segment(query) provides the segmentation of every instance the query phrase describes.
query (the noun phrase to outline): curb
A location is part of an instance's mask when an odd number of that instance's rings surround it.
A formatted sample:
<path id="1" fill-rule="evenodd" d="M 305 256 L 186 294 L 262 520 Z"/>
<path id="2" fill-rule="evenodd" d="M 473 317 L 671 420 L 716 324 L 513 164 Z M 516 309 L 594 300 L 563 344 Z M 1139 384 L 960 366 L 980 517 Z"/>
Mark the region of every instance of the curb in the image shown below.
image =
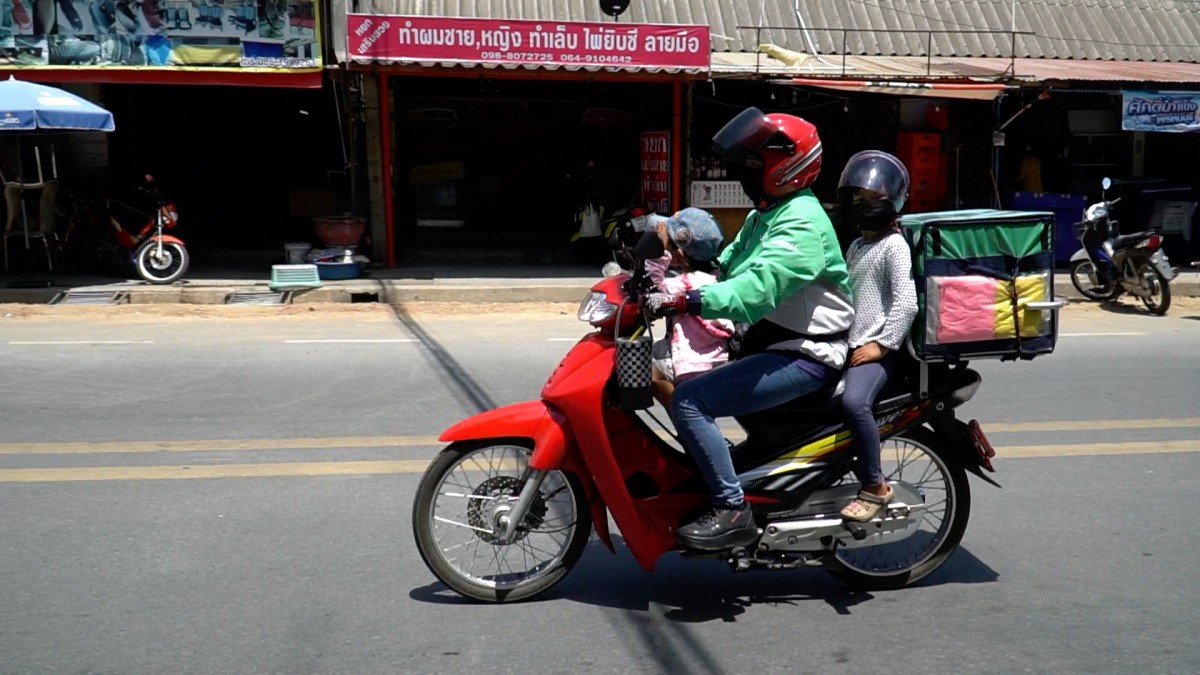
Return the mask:
<path id="1" fill-rule="evenodd" d="M 506 283 L 484 283 L 491 280 L 477 280 L 473 283 L 437 284 L 430 283 L 418 284 L 380 280 L 329 283 L 319 288 L 295 290 L 292 295 L 291 304 L 374 302 L 393 304 L 448 302 L 484 304 L 543 303 L 579 303 L 595 281 L 590 279 L 569 279 L 550 283 L 529 283 L 524 280 L 510 280 Z M 225 304 L 226 298 L 235 291 L 264 291 L 269 286 L 264 283 L 219 283 L 156 287 L 119 285 L 78 287 L 74 290 L 118 290 L 127 293 L 126 302 L 130 304 L 193 304 L 216 305 Z M 30 289 L 0 288 L 0 303 L 47 304 L 60 293 L 72 289 L 68 286 Z M 1177 297 L 1200 297 L 1200 278 L 1177 280 L 1171 284 L 1172 294 Z M 1068 280 L 1055 280 L 1055 296 L 1067 298 L 1080 297 Z"/>

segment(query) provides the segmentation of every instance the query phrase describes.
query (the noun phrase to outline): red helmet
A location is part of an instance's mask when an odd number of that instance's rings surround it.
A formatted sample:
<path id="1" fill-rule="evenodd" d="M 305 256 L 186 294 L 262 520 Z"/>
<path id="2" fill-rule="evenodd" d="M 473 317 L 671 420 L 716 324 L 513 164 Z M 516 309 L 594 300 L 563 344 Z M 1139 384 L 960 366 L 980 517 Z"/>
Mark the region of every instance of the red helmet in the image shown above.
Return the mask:
<path id="1" fill-rule="evenodd" d="M 743 186 L 753 201 L 780 199 L 808 187 L 814 183 L 820 171 L 822 158 L 822 146 L 816 127 L 802 118 L 785 114 L 766 114 L 756 108 L 752 107 L 745 110 L 724 126 L 713 138 L 713 150 L 725 159 L 749 168 L 751 176 L 743 176 Z"/>

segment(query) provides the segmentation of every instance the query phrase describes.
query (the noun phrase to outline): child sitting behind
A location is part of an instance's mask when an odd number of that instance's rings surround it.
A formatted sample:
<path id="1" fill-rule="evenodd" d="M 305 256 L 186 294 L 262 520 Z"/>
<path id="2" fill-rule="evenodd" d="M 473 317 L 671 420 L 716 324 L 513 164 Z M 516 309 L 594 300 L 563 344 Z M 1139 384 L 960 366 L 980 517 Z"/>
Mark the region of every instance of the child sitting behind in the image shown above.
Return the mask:
<path id="1" fill-rule="evenodd" d="M 669 218 L 651 217 L 666 250 L 661 258 L 644 262 L 647 272 L 662 294 L 675 295 L 715 282 L 719 273 L 717 259 L 723 239 L 720 227 L 708 212 L 697 208 L 686 208 Z M 656 348 L 653 384 L 655 398 L 669 410 L 674 387 L 680 382 L 718 367 L 728 361 L 728 342 L 734 332 L 733 322 L 723 319 L 711 320 L 689 315 L 681 315 L 667 318 L 667 336 Z M 666 277 L 666 270 L 672 266 L 681 268 L 681 275 Z M 662 354 L 663 347 L 669 347 L 669 354 Z"/>

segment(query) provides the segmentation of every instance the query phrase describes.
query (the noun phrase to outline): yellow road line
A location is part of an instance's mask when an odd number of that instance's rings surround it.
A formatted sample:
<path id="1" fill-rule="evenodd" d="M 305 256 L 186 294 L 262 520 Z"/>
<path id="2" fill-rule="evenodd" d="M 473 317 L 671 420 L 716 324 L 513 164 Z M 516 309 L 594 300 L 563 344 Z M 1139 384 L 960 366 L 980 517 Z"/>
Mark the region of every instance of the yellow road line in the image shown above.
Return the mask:
<path id="1" fill-rule="evenodd" d="M 137 441 L 0 443 L 0 454 L 76 454 L 228 451 L 299 449 L 397 447 L 441 446 L 436 436 L 357 436 L 349 437 L 202 440 L 185 441 Z"/>
<path id="2" fill-rule="evenodd" d="M 1006 458 L 1044 458 L 1053 457 L 1111 455 L 1200 452 L 1200 438 L 1190 440 L 1082 444 L 1044 445 L 1006 446 L 996 447 L 996 460 L 1002 460 Z"/>
<path id="3" fill-rule="evenodd" d="M 231 464 L 184 466 L 83 467 L 77 468 L 37 468 L 0 470 L 0 482 L 50 482 L 216 478 L 394 474 L 421 473 L 429 463 L 425 460 L 399 460 L 391 461 L 323 462 L 299 463 Z"/>
<path id="4" fill-rule="evenodd" d="M 1200 427 L 1200 417 L 1168 418 L 1146 419 L 1056 421 L 1017 423 L 989 423 L 985 420 L 980 420 L 980 424 L 986 433 L 1023 432 L 1036 432 L 1107 430 L 1170 428 L 1185 428 Z"/>
<path id="5" fill-rule="evenodd" d="M 434 435 L 413 435 L 409 436 L 365 436 L 195 440 L 149 441 L 55 442 L 0 443 L 0 455 L 41 454 L 81 454 L 230 451 L 398 447 L 438 447 L 443 445 Z M 1148 419 L 1058 421 L 1019 423 L 991 423 L 980 421 L 986 433 L 1070 431 L 1175 428 L 1189 428 L 1200 427 L 1200 417 Z M 724 429 L 730 439 L 738 442 L 746 437 L 739 428 Z"/>
<path id="6" fill-rule="evenodd" d="M 423 472 L 429 464 L 429 460 L 395 460 L 391 461 L 302 462 L 173 466 L 115 466 L 93 467 L 0 469 L 0 483 L 27 482 L 60 482 L 216 478 L 247 478 L 352 475 L 415 474 Z M 1056 445 L 1007 446 L 998 448 L 996 460 L 1002 472 L 1004 460 L 1010 459 L 1162 453 L 1200 452 L 1200 440 Z M 500 469 L 515 469 L 515 461 L 500 462 Z"/>

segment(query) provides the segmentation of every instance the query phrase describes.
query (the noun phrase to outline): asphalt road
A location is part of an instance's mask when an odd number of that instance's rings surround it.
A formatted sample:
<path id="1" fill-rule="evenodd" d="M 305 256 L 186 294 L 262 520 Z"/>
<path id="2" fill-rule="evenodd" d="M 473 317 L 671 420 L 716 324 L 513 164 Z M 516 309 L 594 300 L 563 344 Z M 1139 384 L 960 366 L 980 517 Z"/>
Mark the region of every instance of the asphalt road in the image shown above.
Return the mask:
<path id="1" fill-rule="evenodd" d="M 438 316 L 360 312 L 273 319 L 0 319 L 0 411 L 0 673 L 452 673 L 665 672 L 1200 673 L 1197 547 L 1187 529 L 1194 487 L 1200 480 L 1200 309 L 1191 304 L 1164 318 L 1073 308 L 1065 311 L 1059 350 L 1032 363 L 980 363 L 985 385 L 963 414 L 980 419 L 997 449 L 999 490 L 973 478 L 973 517 L 959 553 L 916 589 L 855 594 L 817 570 L 733 575 L 721 564 L 664 557 L 656 574 L 643 573 L 619 543 L 616 557 L 594 542 L 573 573 L 540 602 L 498 607 L 463 602 L 435 582 L 412 547 L 410 508 L 420 469 L 437 450 L 435 435 L 465 414 L 531 397 L 583 329 L 571 315 L 506 314 Z"/>

